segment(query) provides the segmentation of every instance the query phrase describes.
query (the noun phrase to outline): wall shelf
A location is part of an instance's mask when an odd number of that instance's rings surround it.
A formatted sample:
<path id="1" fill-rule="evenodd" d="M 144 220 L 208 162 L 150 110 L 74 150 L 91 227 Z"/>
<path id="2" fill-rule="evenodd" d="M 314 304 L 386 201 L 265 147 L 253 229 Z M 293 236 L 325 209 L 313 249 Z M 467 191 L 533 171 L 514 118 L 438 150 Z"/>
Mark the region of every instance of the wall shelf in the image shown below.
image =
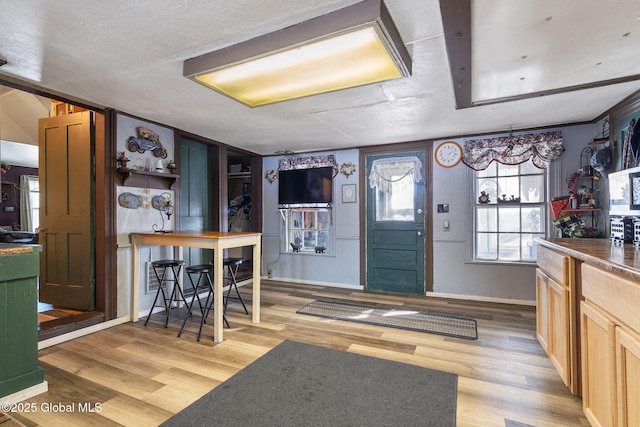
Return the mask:
<path id="1" fill-rule="evenodd" d="M 242 172 L 238 173 L 228 173 L 228 175 L 227 175 L 229 179 L 249 179 L 252 177 L 251 172 Z"/>
<path id="2" fill-rule="evenodd" d="M 180 176 L 175 174 L 171 174 L 154 172 L 124 168 L 117 168 L 117 172 L 123 177 L 123 186 L 136 186 L 152 188 L 171 189 Z"/>

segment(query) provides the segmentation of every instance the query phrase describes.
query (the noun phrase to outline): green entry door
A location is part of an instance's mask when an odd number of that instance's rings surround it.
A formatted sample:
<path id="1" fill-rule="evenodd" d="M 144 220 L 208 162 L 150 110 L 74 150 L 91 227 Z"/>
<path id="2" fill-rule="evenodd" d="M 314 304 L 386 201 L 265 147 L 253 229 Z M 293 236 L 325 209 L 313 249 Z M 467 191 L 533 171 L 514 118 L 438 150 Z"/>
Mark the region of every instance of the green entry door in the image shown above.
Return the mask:
<path id="1" fill-rule="evenodd" d="M 366 195 L 367 224 L 366 243 L 367 257 L 366 261 L 367 289 L 375 291 L 425 295 L 424 264 L 424 232 L 425 228 L 424 201 L 425 194 L 424 152 L 409 152 L 386 155 L 367 156 L 366 165 L 367 186 Z"/>

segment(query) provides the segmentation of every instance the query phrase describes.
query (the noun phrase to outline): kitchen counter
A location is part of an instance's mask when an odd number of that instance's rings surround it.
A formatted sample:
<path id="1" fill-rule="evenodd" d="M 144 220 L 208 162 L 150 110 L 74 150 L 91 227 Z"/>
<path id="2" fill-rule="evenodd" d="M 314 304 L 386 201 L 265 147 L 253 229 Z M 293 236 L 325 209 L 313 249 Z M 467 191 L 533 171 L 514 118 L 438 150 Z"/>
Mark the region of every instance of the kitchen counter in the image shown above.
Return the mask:
<path id="1" fill-rule="evenodd" d="M 25 254 L 29 253 L 38 252 L 41 247 L 38 245 L 28 245 L 16 244 L 0 243 L 0 255 L 21 254 Z"/>
<path id="2" fill-rule="evenodd" d="M 607 239 L 571 238 L 552 238 L 550 239 L 536 239 L 537 243 L 544 246 L 585 262 L 585 263 L 606 271 L 618 274 L 628 279 L 635 281 L 640 282 L 640 248 L 637 248 L 630 244 L 614 244 Z"/>

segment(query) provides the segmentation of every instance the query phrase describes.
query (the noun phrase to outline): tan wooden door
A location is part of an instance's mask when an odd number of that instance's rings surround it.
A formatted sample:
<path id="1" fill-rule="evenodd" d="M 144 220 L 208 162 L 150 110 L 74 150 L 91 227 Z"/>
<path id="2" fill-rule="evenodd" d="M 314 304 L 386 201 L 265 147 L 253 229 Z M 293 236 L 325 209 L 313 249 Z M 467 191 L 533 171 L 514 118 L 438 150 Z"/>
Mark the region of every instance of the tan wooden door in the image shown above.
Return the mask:
<path id="1" fill-rule="evenodd" d="M 40 195 L 40 242 L 43 247 L 40 266 L 40 277 L 39 300 L 55 306 L 79 310 L 93 310 L 95 306 L 95 285 L 92 204 L 93 169 L 92 164 L 93 113 L 89 111 L 48 118 L 39 120 L 39 165 Z"/>

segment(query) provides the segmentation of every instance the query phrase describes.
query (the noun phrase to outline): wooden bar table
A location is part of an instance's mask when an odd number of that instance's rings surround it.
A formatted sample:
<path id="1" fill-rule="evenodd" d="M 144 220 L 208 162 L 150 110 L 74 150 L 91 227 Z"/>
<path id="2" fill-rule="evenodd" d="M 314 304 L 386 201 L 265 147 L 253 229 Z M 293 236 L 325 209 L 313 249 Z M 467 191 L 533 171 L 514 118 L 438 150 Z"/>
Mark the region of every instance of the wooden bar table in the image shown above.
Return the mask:
<path id="1" fill-rule="evenodd" d="M 261 233 L 253 232 L 242 232 L 186 231 L 184 232 L 156 233 L 144 233 L 136 232 L 130 234 L 132 246 L 132 268 L 133 272 L 131 306 L 131 318 L 134 322 L 138 320 L 139 312 L 140 266 L 140 247 L 144 245 L 173 246 L 176 259 L 182 259 L 182 247 L 188 247 L 214 249 L 214 292 L 216 297 L 214 301 L 214 342 L 223 342 L 223 250 L 226 249 L 247 246 L 253 246 L 253 288 L 252 323 L 260 323 L 260 283 Z"/>

